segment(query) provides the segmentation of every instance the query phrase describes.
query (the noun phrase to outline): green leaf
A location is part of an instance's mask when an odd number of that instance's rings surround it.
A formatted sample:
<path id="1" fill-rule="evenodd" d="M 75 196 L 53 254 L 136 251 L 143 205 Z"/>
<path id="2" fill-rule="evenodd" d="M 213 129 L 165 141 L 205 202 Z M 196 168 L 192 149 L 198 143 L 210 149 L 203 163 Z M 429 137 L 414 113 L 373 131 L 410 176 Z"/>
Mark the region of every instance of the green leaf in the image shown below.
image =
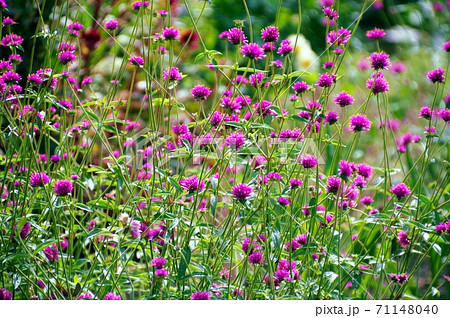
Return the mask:
<path id="1" fill-rule="evenodd" d="M 183 190 L 177 181 L 172 177 L 168 177 L 169 182 L 178 190 L 176 191 L 183 192 Z"/>
<path id="2" fill-rule="evenodd" d="M 215 214 L 218 200 L 216 195 L 212 194 L 211 197 L 210 201 L 211 203 L 211 212 L 214 218 Z"/>
<path id="3" fill-rule="evenodd" d="M 191 256 L 191 251 L 189 247 L 190 246 L 186 246 L 182 249 L 182 253 L 179 267 L 177 275 L 177 279 L 181 281 L 184 278 L 186 270 L 190 262 Z"/>

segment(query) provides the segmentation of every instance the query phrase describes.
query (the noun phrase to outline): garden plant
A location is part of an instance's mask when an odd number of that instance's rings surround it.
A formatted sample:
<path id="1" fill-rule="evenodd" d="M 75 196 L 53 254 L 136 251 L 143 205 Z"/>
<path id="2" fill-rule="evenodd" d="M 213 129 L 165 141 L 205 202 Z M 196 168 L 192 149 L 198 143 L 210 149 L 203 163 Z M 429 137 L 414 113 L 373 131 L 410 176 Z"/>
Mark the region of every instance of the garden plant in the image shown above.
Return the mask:
<path id="1" fill-rule="evenodd" d="M 448 299 L 450 295 L 450 146 L 449 142 L 450 96 L 447 80 L 450 57 L 450 1 L 338 0 L 211 0 L 136 0 L 0 0 L 0 300 L 17 299 L 177 300 L 286 299 Z"/>

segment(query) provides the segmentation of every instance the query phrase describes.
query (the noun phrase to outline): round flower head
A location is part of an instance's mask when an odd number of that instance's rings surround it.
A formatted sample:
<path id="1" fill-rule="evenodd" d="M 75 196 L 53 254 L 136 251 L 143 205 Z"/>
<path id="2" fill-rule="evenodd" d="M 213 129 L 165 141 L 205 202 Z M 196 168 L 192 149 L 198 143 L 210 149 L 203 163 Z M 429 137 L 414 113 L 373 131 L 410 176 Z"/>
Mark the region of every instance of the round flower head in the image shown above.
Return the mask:
<path id="1" fill-rule="evenodd" d="M 64 196 L 70 193 L 73 189 L 73 185 L 71 180 L 57 180 L 54 187 L 54 193 L 59 196 Z"/>
<path id="2" fill-rule="evenodd" d="M 334 102 L 341 107 L 344 107 L 352 104 L 354 100 L 354 98 L 346 92 L 344 91 L 343 91 L 339 93 L 334 97 Z"/>
<path id="3" fill-rule="evenodd" d="M 166 269 L 157 269 L 155 272 L 155 276 L 160 277 L 165 277 L 169 276 L 169 271 Z"/>
<path id="4" fill-rule="evenodd" d="M 277 27 L 275 26 L 269 26 L 261 30 L 261 35 L 264 42 L 277 42 L 279 37 L 279 32 Z"/>
<path id="5" fill-rule="evenodd" d="M 407 197 L 411 192 L 411 191 L 408 187 L 408 186 L 403 183 L 398 183 L 400 184 L 395 185 L 390 188 L 390 191 L 398 198 L 396 199 L 401 199 Z"/>
<path id="6" fill-rule="evenodd" d="M 366 87 L 371 90 L 373 94 L 378 95 L 376 94 L 383 93 L 389 91 L 389 85 L 385 78 L 384 79 L 384 74 L 380 72 L 376 72 L 372 74 L 371 78 L 368 79 L 366 83 Z"/>
<path id="7" fill-rule="evenodd" d="M 60 62 L 65 65 L 74 61 L 76 58 L 75 54 L 69 51 L 63 51 L 59 53 L 57 57 Z"/>
<path id="8" fill-rule="evenodd" d="M 45 248 L 44 249 L 44 254 L 50 262 L 57 261 L 58 259 L 58 248 L 56 244 L 52 244 L 54 245 L 48 246 Z"/>
<path id="9" fill-rule="evenodd" d="M 248 261 L 252 264 L 261 264 L 263 260 L 263 253 L 259 251 L 255 251 L 248 257 Z"/>
<path id="10" fill-rule="evenodd" d="M 320 75 L 318 80 L 316 84 L 317 86 L 322 87 L 330 87 L 334 81 L 335 80 L 335 76 L 334 75 L 330 75 L 326 73 L 324 73 Z"/>
<path id="11" fill-rule="evenodd" d="M 162 30 L 162 36 L 167 40 L 172 40 L 176 39 L 179 35 L 179 30 L 173 27 L 169 27 L 171 28 L 166 28 Z"/>
<path id="12" fill-rule="evenodd" d="M 442 47 L 444 51 L 449 52 L 450 52 L 450 41 L 448 41 L 444 43 Z"/>
<path id="13" fill-rule="evenodd" d="M 375 28 L 374 29 L 367 31 L 366 36 L 370 39 L 378 39 L 383 38 L 386 34 L 384 30 L 383 29 Z"/>
<path id="14" fill-rule="evenodd" d="M 450 120 L 450 109 L 446 108 L 447 109 L 441 109 L 438 113 L 438 117 L 444 121 L 447 122 Z"/>
<path id="15" fill-rule="evenodd" d="M 191 93 L 195 100 L 195 101 L 206 100 L 211 93 L 211 90 L 208 88 L 202 85 L 198 85 L 191 89 Z"/>
<path id="16" fill-rule="evenodd" d="M 293 52 L 293 48 L 294 49 L 289 40 L 288 41 L 287 39 L 282 41 L 280 46 L 277 51 L 277 53 L 283 56 L 285 56 Z"/>
<path id="17" fill-rule="evenodd" d="M 112 292 L 108 292 L 103 299 L 104 300 L 120 300 L 122 299 L 120 295 L 117 295 Z"/>
<path id="18" fill-rule="evenodd" d="M 341 179 L 337 177 L 333 176 L 329 176 L 327 180 L 327 184 L 326 191 L 330 193 L 337 193 L 340 187 L 341 183 Z"/>
<path id="19" fill-rule="evenodd" d="M 371 66 L 374 70 L 387 69 L 389 68 L 390 63 L 389 59 L 389 55 L 383 52 L 379 52 L 381 53 L 372 53 L 369 58 L 371 62 Z"/>
<path id="20" fill-rule="evenodd" d="M 191 294 L 191 300 L 208 300 L 210 299 L 210 295 L 209 292 L 205 291 L 201 292 L 195 292 Z"/>
<path id="21" fill-rule="evenodd" d="M 317 166 L 318 164 L 318 160 L 313 155 L 309 154 L 303 154 L 299 157 L 299 161 L 301 165 L 305 168 L 313 168 Z"/>
<path id="22" fill-rule="evenodd" d="M 250 59 L 254 59 L 258 60 L 263 58 L 265 53 L 264 51 L 258 44 L 254 43 L 248 43 L 250 44 L 243 45 L 241 48 L 240 53 Z"/>
<path id="23" fill-rule="evenodd" d="M 253 192 L 253 188 L 249 186 L 246 184 L 242 183 L 242 184 L 235 185 L 232 189 L 232 193 L 234 198 L 240 200 L 245 200 L 251 196 Z"/>
<path id="24" fill-rule="evenodd" d="M 427 106 L 425 106 L 421 108 L 419 112 L 419 117 L 421 118 L 430 119 L 432 117 L 432 113 L 430 108 Z"/>
<path id="25" fill-rule="evenodd" d="M 403 62 L 399 61 L 394 61 L 392 64 L 391 68 L 391 72 L 394 74 L 398 74 L 402 73 L 406 71 L 406 66 Z"/>
<path id="26" fill-rule="evenodd" d="M 245 141 L 245 136 L 241 133 L 243 132 L 237 132 L 232 134 L 225 139 L 225 144 L 231 148 L 235 150 L 238 150 L 244 145 Z"/>
<path id="27" fill-rule="evenodd" d="M 289 180 L 289 185 L 290 183 L 291 188 L 296 188 L 300 187 L 303 183 L 304 182 L 300 179 L 299 179 L 294 178 Z"/>
<path id="28" fill-rule="evenodd" d="M 303 81 L 301 82 L 296 82 L 292 87 L 296 94 L 300 94 L 305 92 L 309 89 L 309 85 L 305 82 Z"/>
<path id="29" fill-rule="evenodd" d="M 325 118 L 324 122 L 327 123 L 329 123 L 331 125 L 337 122 L 339 117 L 337 113 L 333 111 L 330 111 L 325 114 Z"/>
<path id="30" fill-rule="evenodd" d="M 371 125 L 371 123 L 369 119 L 364 115 L 352 115 L 350 119 L 350 127 L 351 131 L 355 132 L 367 131 L 370 129 Z"/>
<path id="31" fill-rule="evenodd" d="M 110 20 L 105 23 L 105 28 L 109 30 L 115 30 L 118 26 L 118 21 L 116 20 Z"/>
<path id="32" fill-rule="evenodd" d="M 8 34 L 3 37 L 0 43 L 3 46 L 16 46 L 21 45 L 23 41 L 22 37 L 19 36 L 15 34 Z"/>
<path id="33" fill-rule="evenodd" d="M 48 175 L 44 172 L 38 172 L 36 173 L 32 173 L 30 177 L 30 185 L 33 187 L 37 187 L 42 186 L 49 183 L 50 179 Z"/>
<path id="34" fill-rule="evenodd" d="M 280 197 L 278 200 L 278 203 L 283 206 L 286 206 L 290 204 L 290 203 L 289 199 L 288 199 L 284 197 Z"/>
<path id="35" fill-rule="evenodd" d="M 166 82 L 168 80 L 171 81 L 179 81 L 183 79 L 182 74 L 177 67 L 172 67 L 172 68 L 164 70 L 163 74 L 163 78 Z"/>
<path id="36" fill-rule="evenodd" d="M 445 79 L 444 73 L 445 75 L 445 70 L 441 68 L 438 68 L 427 73 L 427 78 L 433 83 L 443 83 Z"/>
<path id="37" fill-rule="evenodd" d="M 141 8 L 141 7 L 145 7 L 149 5 L 149 1 L 137 1 L 132 4 L 133 9 L 137 10 Z"/>
<path id="38" fill-rule="evenodd" d="M 241 29 L 235 28 L 231 28 L 233 29 L 228 30 L 227 35 L 228 39 L 231 44 L 236 45 L 243 43 L 246 43 L 247 41 L 243 31 Z"/>
<path id="39" fill-rule="evenodd" d="M 139 67 L 143 67 L 144 65 L 144 59 L 142 57 L 136 56 L 132 56 L 129 60 L 130 63 L 134 65 Z"/>
<path id="40" fill-rule="evenodd" d="M 408 247 L 410 244 L 410 242 L 408 238 L 407 237 L 407 232 L 403 231 L 400 231 L 398 234 L 397 238 L 399 243 L 402 247 Z"/>
<path id="41" fill-rule="evenodd" d="M 0 288 L 0 300 L 12 300 L 12 294 L 7 290 L 3 288 Z"/>
<path id="42" fill-rule="evenodd" d="M 183 179 L 180 180 L 180 184 L 182 188 L 190 192 L 201 191 L 205 188 L 205 185 L 203 181 L 200 181 L 198 177 L 196 176 L 193 176 Z"/>
<path id="43" fill-rule="evenodd" d="M 165 258 L 159 257 L 157 257 L 152 260 L 151 265 L 157 269 L 161 269 L 162 268 L 166 265 L 167 261 Z"/>
<path id="44" fill-rule="evenodd" d="M 130 224 L 130 228 L 131 236 L 134 238 L 139 238 L 141 235 L 141 223 L 139 221 L 135 220 L 133 220 Z"/>

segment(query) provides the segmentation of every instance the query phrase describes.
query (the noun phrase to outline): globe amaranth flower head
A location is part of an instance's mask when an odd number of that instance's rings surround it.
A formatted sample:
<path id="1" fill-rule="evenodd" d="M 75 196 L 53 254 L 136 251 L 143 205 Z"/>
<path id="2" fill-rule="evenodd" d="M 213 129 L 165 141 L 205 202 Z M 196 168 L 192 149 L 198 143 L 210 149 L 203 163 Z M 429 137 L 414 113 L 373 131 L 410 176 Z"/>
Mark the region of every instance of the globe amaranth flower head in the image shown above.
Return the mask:
<path id="1" fill-rule="evenodd" d="M 450 235 L 450 220 L 446 222 L 442 222 L 436 225 L 436 230 L 437 234 L 441 234 L 444 233 L 448 235 Z"/>
<path id="2" fill-rule="evenodd" d="M 431 109 L 427 106 L 425 106 L 421 108 L 418 115 L 420 118 L 429 119 L 431 119 L 432 115 Z"/>
<path id="3" fill-rule="evenodd" d="M 399 184 L 394 185 L 390 188 L 390 192 L 391 192 L 398 198 L 396 199 L 401 199 L 407 197 L 411 192 L 411 191 L 408 186 L 403 183 L 399 183 Z"/>
<path id="4" fill-rule="evenodd" d="M 294 48 L 291 44 L 291 43 L 288 39 L 282 41 L 280 46 L 277 51 L 277 53 L 283 56 L 287 56 L 289 54 L 293 52 Z"/>
<path id="5" fill-rule="evenodd" d="M 33 187 L 37 187 L 45 185 L 49 183 L 50 181 L 50 179 L 48 175 L 44 172 L 35 172 L 37 173 L 32 173 L 30 177 L 30 185 Z"/>
<path id="6" fill-rule="evenodd" d="M 165 40 L 173 40 L 178 38 L 179 36 L 179 30 L 173 27 L 169 27 L 171 28 L 166 28 L 162 30 L 162 36 L 163 36 Z"/>
<path id="7" fill-rule="evenodd" d="M 300 94 L 305 92 L 309 89 L 309 85 L 306 82 L 302 81 L 301 82 L 297 82 L 293 84 L 292 89 L 294 90 L 296 94 Z"/>
<path id="8" fill-rule="evenodd" d="M 407 236 L 407 232 L 405 231 L 400 231 L 398 234 L 397 238 L 398 242 L 401 246 L 405 248 L 409 246 L 410 245 L 410 241 Z"/>
<path id="9" fill-rule="evenodd" d="M 8 291 L 8 290 L 4 288 L 0 288 L 0 300 L 12 300 L 12 296 L 11 292 Z"/>
<path id="10" fill-rule="evenodd" d="M 339 177 L 333 176 L 331 176 L 327 178 L 327 182 L 326 191 L 329 193 L 337 193 L 340 187 L 341 183 L 341 179 Z"/>
<path id="11" fill-rule="evenodd" d="M 370 39 L 380 39 L 384 37 L 385 37 L 386 34 L 384 30 L 383 29 L 375 28 L 374 29 L 367 31 L 366 36 Z"/>
<path id="12" fill-rule="evenodd" d="M 335 75 L 330 75 L 326 73 L 324 73 L 320 75 L 316 85 L 320 87 L 330 87 L 334 81 L 335 81 L 336 77 Z"/>
<path id="13" fill-rule="evenodd" d="M 371 77 L 366 82 L 366 88 L 370 89 L 371 90 L 373 94 L 378 95 L 376 94 L 383 93 L 389 91 L 389 85 L 385 78 L 383 73 L 381 72 L 376 72 L 371 75 Z"/>
<path id="14" fill-rule="evenodd" d="M 232 134 L 225 139 L 225 144 L 234 150 L 239 150 L 244 145 L 245 141 L 245 136 L 241 133 L 243 132 L 236 132 Z"/>
<path id="15" fill-rule="evenodd" d="M 390 274 L 390 277 L 392 281 L 401 285 L 402 284 L 409 280 L 407 279 L 409 278 L 407 273 L 403 273 L 405 274 Z"/>
<path id="16" fill-rule="evenodd" d="M 110 20 L 105 23 L 105 28 L 109 30 L 115 30 L 118 26 L 119 25 L 118 21 L 113 19 L 114 20 Z"/>
<path id="17" fill-rule="evenodd" d="M 300 165 L 301 165 L 305 168 L 313 168 L 317 166 L 318 165 L 318 161 L 316 157 L 310 154 L 302 154 L 301 156 L 300 154 L 299 160 L 298 158 Z"/>
<path id="18" fill-rule="evenodd" d="M 261 30 L 261 36 L 265 43 L 266 42 L 277 42 L 279 37 L 279 32 L 277 27 L 275 26 L 269 26 Z"/>
<path id="19" fill-rule="evenodd" d="M 198 292 L 195 292 L 191 294 L 191 300 L 208 300 L 210 299 L 210 295 L 208 291 L 202 291 Z"/>
<path id="20" fill-rule="evenodd" d="M 387 69 L 389 68 L 390 63 L 389 56 L 387 53 L 383 52 L 378 53 L 374 52 L 376 53 L 372 53 L 369 58 L 371 62 L 371 66 L 374 70 Z"/>
<path id="21" fill-rule="evenodd" d="M 279 197 L 281 198 L 277 198 L 279 199 L 277 200 L 280 205 L 284 206 L 288 206 L 290 203 L 289 199 L 285 197 Z"/>
<path id="22" fill-rule="evenodd" d="M 137 1 L 132 4 L 132 8 L 136 10 L 140 9 L 141 7 L 145 7 L 149 5 L 149 1 Z"/>
<path id="23" fill-rule="evenodd" d="M 104 297 L 103 300 L 122 300 L 121 296 L 120 295 L 116 295 L 116 294 L 112 292 L 108 292 Z"/>
<path id="24" fill-rule="evenodd" d="M 330 123 L 328 124 L 332 125 L 338 121 L 339 117 L 337 113 L 333 111 L 330 111 L 325 114 L 324 123 Z"/>
<path id="25" fill-rule="evenodd" d="M 45 248 L 44 249 L 44 254 L 50 262 L 53 262 L 58 260 L 58 248 L 56 244 L 52 244 L 54 245 L 48 246 Z"/>
<path id="26" fill-rule="evenodd" d="M 83 26 L 82 24 L 78 22 L 73 22 L 75 23 L 72 23 L 67 26 L 68 32 L 70 34 L 78 37 L 79 35 L 80 37 L 80 32 L 83 28 Z"/>
<path id="27" fill-rule="evenodd" d="M 450 118 L 450 109 L 447 108 L 439 110 L 438 115 L 439 118 L 446 122 L 449 122 Z"/>
<path id="28" fill-rule="evenodd" d="M 289 180 L 290 187 L 293 188 L 297 188 L 301 186 L 302 186 L 303 182 L 301 179 L 293 178 Z"/>
<path id="29" fill-rule="evenodd" d="M 331 45 L 339 45 L 343 46 L 347 44 L 350 39 L 350 31 L 347 29 L 342 28 L 336 31 L 332 31 L 328 33 L 326 38 L 326 42 Z"/>
<path id="30" fill-rule="evenodd" d="M 226 35 L 228 39 L 231 44 L 236 45 L 243 43 L 247 43 L 247 40 L 244 33 L 241 29 L 237 28 L 233 28 L 229 30 L 228 30 L 226 34 Z"/>
<path id="31" fill-rule="evenodd" d="M 57 180 L 54 187 L 54 193 L 58 196 L 64 196 L 70 194 L 73 189 L 73 184 L 71 180 Z"/>
<path id="32" fill-rule="evenodd" d="M 161 257 L 157 257 L 152 260 L 151 265 L 157 269 L 161 269 L 166 265 L 167 261 L 165 258 Z"/>
<path id="33" fill-rule="evenodd" d="M 356 132 L 367 131 L 369 130 L 371 126 L 371 121 L 364 115 L 359 114 L 351 116 L 349 125 L 352 132 Z"/>
<path id="34" fill-rule="evenodd" d="M 276 116 L 278 114 L 271 109 L 270 108 L 272 104 L 269 101 L 265 100 L 260 101 L 262 102 L 258 102 L 253 105 L 255 106 L 253 106 L 257 114 L 261 115 L 264 117 L 266 117 L 270 115 L 272 116 Z"/>
<path id="35" fill-rule="evenodd" d="M 15 34 L 8 34 L 3 37 L 0 43 L 3 46 L 16 46 L 21 45 L 23 41 L 22 37 L 19 36 Z"/>
<path id="36" fill-rule="evenodd" d="M 191 89 L 191 93 L 193 97 L 197 102 L 201 100 L 206 100 L 209 96 L 211 94 L 211 90 L 208 88 L 202 85 L 197 85 Z"/>
<path id="37" fill-rule="evenodd" d="M 438 68 L 427 73 L 426 76 L 432 83 L 443 83 L 445 80 L 445 75 L 444 77 L 445 71 L 445 69 L 439 68 Z"/>
<path id="38" fill-rule="evenodd" d="M 169 69 L 165 69 L 163 72 L 163 78 L 166 82 L 168 80 L 171 81 L 179 81 L 183 79 L 182 74 L 177 67 L 173 67 Z"/>
<path id="39" fill-rule="evenodd" d="M 242 184 L 235 185 L 232 189 L 232 193 L 234 198 L 243 201 L 247 199 L 251 196 L 253 192 L 253 188 L 244 183 L 240 183 Z"/>
<path id="40" fill-rule="evenodd" d="M 250 59 L 254 59 L 258 60 L 263 58 L 265 53 L 264 51 L 258 44 L 254 43 L 250 43 L 242 46 L 240 50 L 240 53 Z"/>
<path id="41" fill-rule="evenodd" d="M 182 188 L 190 192 L 200 191 L 204 190 L 205 186 L 204 181 L 200 181 L 198 177 L 196 176 L 192 176 L 184 179 L 181 179 L 179 183 Z"/>
<path id="42" fill-rule="evenodd" d="M 141 229 L 141 222 L 140 222 L 137 220 L 132 220 L 130 224 L 130 232 L 132 237 L 135 238 L 139 238 L 141 235 L 142 234 Z"/>
<path id="43" fill-rule="evenodd" d="M 344 107 L 350 105 L 354 102 L 354 98 L 346 92 L 344 91 L 343 91 L 339 93 L 334 97 L 334 102 L 341 107 Z"/>
<path id="44" fill-rule="evenodd" d="M 142 57 L 138 56 L 133 56 L 129 58 L 129 62 L 133 65 L 140 67 L 143 67 L 144 65 L 144 59 Z"/>
<path id="45" fill-rule="evenodd" d="M 443 50 L 447 52 L 450 52 L 450 41 L 445 42 L 442 46 Z"/>
<path id="46" fill-rule="evenodd" d="M 60 62 L 64 65 L 68 64 L 76 60 L 76 56 L 73 52 L 69 51 L 63 51 L 59 53 L 57 57 Z"/>

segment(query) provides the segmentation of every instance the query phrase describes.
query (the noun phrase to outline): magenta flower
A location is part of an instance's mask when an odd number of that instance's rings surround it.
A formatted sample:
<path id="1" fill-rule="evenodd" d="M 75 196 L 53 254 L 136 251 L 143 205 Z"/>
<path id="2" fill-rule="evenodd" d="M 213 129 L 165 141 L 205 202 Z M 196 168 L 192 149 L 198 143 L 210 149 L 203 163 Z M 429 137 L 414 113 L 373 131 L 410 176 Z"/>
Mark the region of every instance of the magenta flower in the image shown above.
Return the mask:
<path id="1" fill-rule="evenodd" d="M 277 114 L 272 110 L 270 108 L 272 104 L 268 101 L 267 100 L 263 100 L 260 102 L 255 103 L 253 107 L 258 115 L 263 115 L 261 116 L 266 117 L 270 115 L 272 116 L 276 116 Z"/>
<path id="2" fill-rule="evenodd" d="M 173 27 L 169 27 L 171 28 L 166 28 L 162 30 L 162 36 L 167 40 L 172 40 L 176 39 L 179 35 L 179 30 Z"/>
<path id="3" fill-rule="evenodd" d="M 264 56 L 264 51 L 258 44 L 254 43 L 250 43 L 242 46 L 240 52 L 243 55 L 251 59 L 255 59 L 258 60 L 263 58 Z"/>
<path id="4" fill-rule="evenodd" d="M 397 238 L 400 245 L 405 248 L 409 246 L 410 245 L 410 241 L 407 237 L 407 232 L 403 231 L 400 231 L 398 234 Z"/>
<path id="5" fill-rule="evenodd" d="M 356 132 L 367 131 L 371 128 L 371 123 L 369 119 L 364 115 L 357 115 L 359 114 L 351 116 L 350 120 L 350 124 L 349 124 L 351 131 Z"/>
<path id="6" fill-rule="evenodd" d="M 245 142 L 245 136 L 241 133 L 243 132 L 236 132 L 232 134 L 225 139 L 225 144 L 234 150 L 238 150 L 241 149 Z"/>
<path id="7" fill-rule="evenodd" d="M 0 288 L 0 300 L 12 300 L 12 295 L 9 291 L 4 288 Z"/>
<path id="8" fill-rule="evenodd" d="M 232 189 L 232 193 L 234 198 L 243 201 L 247 199 L 251 196 L 253 192 L 253 188 L 249 186 L 246 184 L 242 183 L 242 184 L 235 185 Z"/>
<path id="9" fill-rule="evenodd" d="M 443 50 L 447 52 L 450 52 L 450 41 L 445 42 L 442 46 Z"/>
<path id="10" fill-rule="evenodd" d="M 354 98 L 346 92 L 344 91 L 343 91 L 339 93 L 334 97 L 334 102 L 341 107 L 344 107 L 350 105 L 354 102 Z"/>
<path id="11" fill-rule="evenodd" d="M 105 28 L 109 30 L 115 30 L 118 26 L 119 24 L 117 20 L 110 20 L 105 23 Z"/>
<path id="12" fill-rule="evenodd" d="M 144 59 L 142 57 L 136 56 L 132 56 L 131 58 L 130 56 L 129 62 L 134 65 L 139 67 L 143 67 L 144 65 Z"/>
<path id="13" fill-rule="evenodd" d="M 438 115 L 439 118 L 446 122 L 448 122 L 450 119 L 450 109 L 447 108 L 439 110 Z"/>
<path id="14" fill-rule="evenodd" d="M 427 106 L 425 106 L 420 109 L 418 117 L 419 116 L 421 118 L 427 119 L 431 119 L 432 115 L 431 109 Z"/>
<path id="15" fill-rule="evenodd" d="M 78 22 L 75 22 L 71 24 L 67 25 L 68 33 L 77 37 L 80 36 L 80 32 L 83 28 L 83 26 L 82 24 Z"/>
<path id="16" fill-rule="evenodd" d="M 389 68 L 390 63 L 389 59 L 389 55 L 383 52 L 379 52 L 381 53 L 372 53 L 370 56 L 371 66 L 374 70 L 387 69 Z"/>
<path id="17" fill-rule="evenodd" d="M 103 299 L 104 300 L 122 300 L 121 296 L 120 295 L 116 295 L 116 294 L 112 292 L 108 292 Z"/>
<path id="18" fill-rule="evenodd" d="M 249 263 L 254 264 L 261 264 L 263 260 L 263 253 L 260 251 L 256 251 L 251 254 L 250 255 L 248 258 Z"/>
<path id="19" fill-rule="evenodd" d="M 337 122 L 339 117 L 337 113 L 333 111 L 330 111 L 325 114 L 324 124 L 325 123 L 329 123 L 331 125 Z"/>
<path id="20" fill-rule="evenodd" d="M 211 94 L 211 90 L 208 88 L 202 85 L 198 85 L 191 89 L 191 93 L 195 100 L 195 101 L 206 100 L 209 96 Z"/>
<path id="21" fill-rule="evenodd" d="M 409 278 L 407 273 L 403 273 L 405 274 L 390 274 L 390 278 L 391 278 L 393 282 L 400 284 L 400 285 L 406 282 L 408 279 Z"/>
<path id="22" fill-rule="evenodd" d="M 35 173 L 32 173 L 30 177 L 30 185 L 33 187 L 37 187 L 45 185 L 49 183 L 50 181 L 50 179 L 48 175 L 44 172 L 39 172 Z"/>
<path id="23" fill-rule="evenodd" d="M 71 180 L 57 180 L 54 187 L 54 193 L 58 196 L 64 196 L 70 193 L 73 189 L 73 185 Z"/>
<path id="24" fill-rule="evenodd" d="M 141 222 L 137 221 L 138 220 L 133 220 L 130 224 L 130 232 L 132 237 L 135 238 L 139 238 L 141 235 Z"/>
<path id="25" fill-rule="evenodd" d="M 155 276 L 160 277 L 165 277 L 169 276 L 169 271 L 166 269 L 157 269 L 155 272 Z"/>
<path id="26" fill-rule="evenodd" d="M 210 295 L 208 291 L 205 291 L 201 292 L 195 292 L 191 294 L 191 300 L 208 300 L 210 299 Z"/>
<path id="27" fill-rule="evenodd" d="M 161 269 L 162 268 L 166 265 L 167 261 L 165 258 L 161 257 L 157 257 L 152 260 L 151 265 L 157 269 Z"/>
<path id="28" fill-rule="evenodd" d="M 141 7 L 145 7 L 149 5 L 149 1 L 137 1 L 132 4 L 132 8 L 136 10 L 140 9 Z"/>
<path id="29" fill-rule="evenodd" d="M 384 37 L 386 33 L 385 32 L 383 29 L 375 28 L 374 29 L 367 31 L 366 36 L 370 39 L 379 39 Z"/>
<path id="30" fill-rule="evenodd" d="M 341 183 L 341 179 L 337 177 L 333 176 L 329 176 L 327 180 L 327 184 L 326 191 L 330 193 L 337 193 L 340 187 Z"/>
<path id="31" fill-rule="evenodd" d="M 166 82 L 168 80 L 171 81 L 179 81 L 183 79 L 182 74 L 177 67 L 172 67 L 169 71 L 169 69 L 164 70 L 163 74 L 163 78 Z"/>
<path id="32" fill-rule="evenodd" d="M 280 197 L 279 199 L 278 197 L 278 203 L 283 206 L 288 206 L 290 203 L 289 199 L 284 197 Z"/>
<path id="33" fill-rule="evenodd" d="M 309 85 L 305 82 L 303 81 L 301 82 L 296 82 L 292 87 L 296 94 L 300 94 L 305 92 L 309 89 Z"/>
<path id="34" fill-rule="evenodd" d="M 433 83 L 443 83 L 445 79 L 444 73 L 445 75 L 445 70 L 441 68 L 438 68 L 427 73 L 426 75 L 429 80 Z"/>
<path id="35" fill-rule="evenodd" d="M 371 78 L 368 79 L 366 83 L 366 87 L 371 90 L 373 94 L 378 95 L 376 94 L 383 93 L 389 91 L 389 85 L 385 78 L 384 79 L 384 74 L 380 72 L 376 72 L 372 74 Z"/>
<path id="36" fill-rule="evenodd" d="M 300 187 L 303 183 L 304 182 L 300 179 L 293 178 L 289 180 L 290 186 L 291 188 L 295 188 Z"/>
<path id="37" fill-rule="evenodd" d="M 237 45 L 242 43 L 246 43 L 247 41 L 243 31 L 241 29 L 235 28 L 231 28 L 233 29 L 228 30 L 226 34 L 230 43 L 234 45 Z"/>
<path id="38" fill-rule="evenodd" d="M 217 127 L 223 120 L 223 114 L 218 111 L 217 111 L 213 113 L 210 118 L 210 121 L 208 122 L 212 123 L 210 124 Z"/>
<path id="39" fill-rule="evenodd" d="M 15 34 L 8 34 L 3 37 L 0 43 L 3 46 L 16 46 L 21 45 L 23 41 L 22 37 L 19 36 Z"/>
<path id="40" fill-rule="evenodd" d="M 334 81 L 335 79 L 335 75 L 330 75 L 326 73 L 324 73 L 320 75 L 318 80 L 316 84 L 316 85 L 320 87 L 330 87 Z"/>
<path id="41" fill-rule="evenodd" d="M 204 181 L 200 181 L 198 177 L 196 176 L 192 176 L 184 179 L 181 179 L 180 182 L 179 182 L 182 188 L 192 193 L 193 192 L 200 191 L 204 190 L 205 186 Z"/>
<path id="42" fill-rule="evenodd" d="M 289 40 L 288 41 L 287 39 L 282 41 L 280 46 L 277 51 L 277 53 L 283 56 L 285 56 L 293 52 L 293 48 L 294 49 Z"/>
<path id="43" fill-rule="evenodd" d="M 58 248 L 56 244 L 52 244 L 54 245 L 48 246 L 45 248 L 44 249 L 44 254 L 50 262 L 53 262 L 58 260 Z"/>
<path id="44" fill-rule="evenodd" d="M 317 166 L 318 165 L 318 161 L 317 158 L 310 154 L 301 154 L 299 158 L 299 163 L 305 168 L 313 168 Z"/>
<path id="45" fill-rule="evenodd" d="M 399 199 L 405 198 L 407 196 L 411 193 L 411 191 L 408 187 L 408 186 L 403 183 L 398 183 L 400 184 L 395 185 L 390 188 L 390 191 Z"/>
<path id="46" fill-rule="evenodd" d="M 269 26 L 261 30 L 261 35 L 264 42 L 277 42 L 279 37 L 279 32 L 277 27 L 275 26 Z"/>

